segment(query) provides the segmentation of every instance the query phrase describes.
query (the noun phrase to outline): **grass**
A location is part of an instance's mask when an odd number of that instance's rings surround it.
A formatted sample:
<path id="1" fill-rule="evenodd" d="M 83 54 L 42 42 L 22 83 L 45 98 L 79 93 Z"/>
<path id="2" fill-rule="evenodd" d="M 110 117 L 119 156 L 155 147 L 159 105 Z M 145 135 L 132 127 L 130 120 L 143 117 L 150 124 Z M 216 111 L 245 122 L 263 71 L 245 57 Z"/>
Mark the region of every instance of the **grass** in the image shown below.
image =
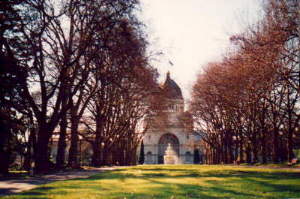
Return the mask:
<path id="1" fill-rule="evenodd" d="M 300 168 L 300 163 L 294 164 L 291 165 L 289 162 L 285 162 L 283 163 L 266 163 L 268 164 L 257 163 L 253 164 L 245 163 L 240 164 L 240 165 L 245 166 L 258 166 L 265 167 L 280 168 Z"/>
<path id="2" fill-rule="evenodd" d="M 30 191 L 24 192 L 20 194 L 3 197 L 6 199 L 10 199 L 14 198 L 19 199 L 23 198 L 50 199 L 114 199 L 116 198 L 125 199 L 141 198 L 139 199 L 162 198 L 174 199 L 191 198 L 202 198 L 206 199 L 213 198 L 300 198 L 300 172 L 280 169 L 251 168 L 245 167 L 206 165 L 151 165 L 149 166 L 139 166 L 124 168 L 113 171 L 109 171 L 92 176 L 86 179 L 78 179 L 56 182 L 44 185 Z"/>

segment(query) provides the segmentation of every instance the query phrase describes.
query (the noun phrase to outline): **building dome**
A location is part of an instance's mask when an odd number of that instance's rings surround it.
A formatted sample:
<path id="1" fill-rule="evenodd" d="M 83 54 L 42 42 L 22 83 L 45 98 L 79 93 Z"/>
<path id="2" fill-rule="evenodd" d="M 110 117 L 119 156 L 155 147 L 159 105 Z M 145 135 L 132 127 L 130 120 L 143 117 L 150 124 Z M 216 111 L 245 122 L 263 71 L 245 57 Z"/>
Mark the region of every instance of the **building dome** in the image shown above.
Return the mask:
<path id="1" fill-rule="evenodd" d="M 167 95 L 165 96 L 171 99 L 183 99 L 182 93 L 180 88 L 175 81 L 170 78 L 170 72 L 168 72 L 166 78 L 166 79 L 163 85 L 162 84 L 162 89 L 164 93 L 165 94 Z"/>

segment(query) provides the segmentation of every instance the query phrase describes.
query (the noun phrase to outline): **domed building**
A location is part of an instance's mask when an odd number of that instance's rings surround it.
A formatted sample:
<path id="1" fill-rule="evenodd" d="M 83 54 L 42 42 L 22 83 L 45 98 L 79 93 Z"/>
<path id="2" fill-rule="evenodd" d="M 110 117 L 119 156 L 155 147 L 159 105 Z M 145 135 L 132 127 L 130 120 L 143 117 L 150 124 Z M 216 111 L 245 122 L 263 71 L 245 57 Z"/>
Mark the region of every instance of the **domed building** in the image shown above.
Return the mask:
<path id="1" fill-rule="evenodd" d="M 177 84 L 170 76 L 170 74 L 168 71 L 165 82 L 160 86 L 159 91 L 162 96 L 164 96 L 165 102 L 162 110 L 162 114 L 154 114 L 148 118 L 148 128 L 143 138 L 145 159 L 143 164 L 164 164 L 164 156 L 166 152 L 168 145 L 170 145 L 175 153 L 175 164 L 190 164 L 194 163 L 194 148 L 196 139 L 197 139 L 193 132 L 193 128 L 191 116 L 186 112 L 184 112 L 184 101 L 180 87 Z"/>

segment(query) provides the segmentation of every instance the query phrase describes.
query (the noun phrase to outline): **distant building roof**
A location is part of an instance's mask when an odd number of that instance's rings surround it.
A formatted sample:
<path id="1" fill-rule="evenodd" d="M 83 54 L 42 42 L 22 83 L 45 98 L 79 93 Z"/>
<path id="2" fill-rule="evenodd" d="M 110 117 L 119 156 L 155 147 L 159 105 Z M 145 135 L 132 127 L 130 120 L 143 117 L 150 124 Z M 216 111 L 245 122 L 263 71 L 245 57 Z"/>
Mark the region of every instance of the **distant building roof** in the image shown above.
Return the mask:
<path id="1" fill-rule="evenodd" d="M 175 81 L 171 79 L 170 74 L 170 72 L 168 72 L 166 76 L 166 79 L 163 85 L 162 84 L 162 88 L 163 92 L 167 95 L 165 96 L 172 99 L 183 99 L 182 93 L 180 88 Z"/>

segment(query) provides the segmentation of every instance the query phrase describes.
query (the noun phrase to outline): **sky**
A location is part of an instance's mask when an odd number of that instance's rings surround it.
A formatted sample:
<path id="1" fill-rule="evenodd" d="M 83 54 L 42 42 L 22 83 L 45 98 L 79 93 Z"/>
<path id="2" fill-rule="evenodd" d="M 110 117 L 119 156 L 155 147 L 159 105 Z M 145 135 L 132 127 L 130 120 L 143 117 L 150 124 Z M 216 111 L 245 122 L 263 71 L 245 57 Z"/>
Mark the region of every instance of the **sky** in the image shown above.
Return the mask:
<path id="1" fill-rule="evenodd" d="M 185 99 L 189 99 L 192 86 L 196 79 L 197 74 L 201 73 L 203 66 L 210 62 L 220 60 L 222 56 L 230 47 L 229 36 L 242 32 L 249 24 L 251 25 L 260 19 L 262 15 L 261 6 L 261 0 L 140 0 L 142 7 L 141 18 L 146 26 L 146 31 L 150 43 L 149 50 L 152 54 L 162 52 L 163 54 L 155 57 L 152 61 L 152 65 L 157 68 L 160 74 L 159 81 L 164 81 L 166 72 L 170 70 L 171 76 L 181 88 Z"/>

